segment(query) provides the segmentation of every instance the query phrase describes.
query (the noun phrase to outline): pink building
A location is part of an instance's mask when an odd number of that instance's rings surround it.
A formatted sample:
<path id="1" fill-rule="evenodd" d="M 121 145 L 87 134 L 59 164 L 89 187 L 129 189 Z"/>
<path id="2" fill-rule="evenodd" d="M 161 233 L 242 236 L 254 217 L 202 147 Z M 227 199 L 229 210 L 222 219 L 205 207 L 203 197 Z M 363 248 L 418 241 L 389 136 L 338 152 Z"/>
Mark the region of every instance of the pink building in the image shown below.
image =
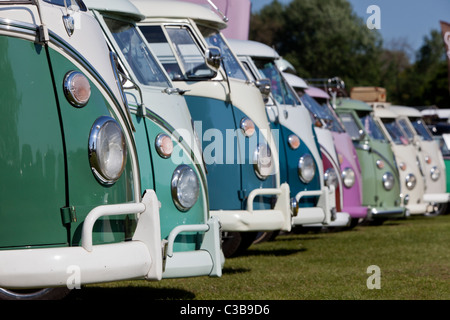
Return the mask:
<path id="1" fill-rule="evenodd" d="M 228 18 L 228 27 L 222 31 L 226 38 L 236 39 L 243 40 L 248 40 L 249 28 L 250 17 L 251 13 L 251 0 L 211 0 L 212 4 L 216 6 L 220 11 L 224 15 Z M 209 7 L 214 11 L 214 9 L 208 0 L 181 0 L 184 1 L 199 4 Z M 217 12 L 220 17 L 221 13 Z"/>

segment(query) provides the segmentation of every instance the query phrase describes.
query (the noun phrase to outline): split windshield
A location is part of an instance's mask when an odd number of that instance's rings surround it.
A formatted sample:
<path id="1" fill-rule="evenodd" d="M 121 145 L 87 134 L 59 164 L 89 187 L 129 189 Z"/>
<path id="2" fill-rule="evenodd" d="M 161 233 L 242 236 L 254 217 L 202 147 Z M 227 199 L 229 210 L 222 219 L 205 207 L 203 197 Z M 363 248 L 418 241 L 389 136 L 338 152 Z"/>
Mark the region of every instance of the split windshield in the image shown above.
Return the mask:
<path id="1" fill-rule="evenodd" d="M 375 122 L 370 113 L 364 112 L 366 113 L 361 113 L 359 114 L 360 120 L 363 126 L 365 131 L 372 139 L 381 140 L 386 140 L 386 138 L 382 131 L 376 122 Z"/>
<path id="2" fill-rule="evenodd" d="M 330 109 L 328 105 L 324 104 L 322 105 L 318 103 L 315 99 L 306 93 L 303 93 L 300 98 L 301 100 L 311 113 L 313 113 L 316 118 L 319 118 L 324 125 L 326 129 L 328 129 L 334 132 L 345 132 L 344 128 L 341 125 L 339 121 L 332 110 Z"/>
<path id="3" fill-rule="evenodd" d="M 189 29 L 183 26 L 165 26 L 164 29 L 160 26 L 156 25 L 154 26 L 140 26 L 140 29 L 150 46 L 152 50 L 157 56 L 160 61 L 173 81 L 200 80 L 206 80 L 214 77 L 215 72 L 206 65 L 204 56 Z"/>
<path id="4" fill-rule="evenodd" d="M 285 82 L 277 68 L 275 63 L 271 60 L 268 60 L 253 58 L 254 63 L 256 66 L 262 78 L 268 78 L 271 82 L 271 92 L 274 98 L 279 104 L 292 105 L 299 105 L 301 104 L 286 82 Z"/>
<path id="5" fill-rule="evenodd" d="M 239 79 L 244 80 L 248 80 L 246 75 L 244 71 L 238 61 L 233 54 L 230 49 L 225 42 L 220 33 L 219 33 L 212 29 L 202 28 L 202 33 L 209 47 L 210 46 L 214 46 L 219 48 L 221 53 L 227 74 L 231 78 Z"/>
<path id="6" fill-rule="evenodd" d="M 104 19 L 118 46 L 137 79 L 141 84 L 162 87 L 170 87 L 171 85 L 169 81 L 160 67 L 157 61 L 148 48 L 146 44 L 136 29 L 132 24 L 118 20 L 105 17 Z"/>
<path id="7" fill-rule="evenodd" d="M 423 140 L 427 141 L 431 141 L 434 139 L 433 138 L 429 131 L 423 122 L 422 119 L 418 118 L 420 119 L 411 119 L 411 122 L 414 128 L 417 133 Z"/>
<path id="8" fill-rule="evenodd" d="M 391 118 L 381 118 L 382 121 L 385 127 L 395 144 L 400 145 L 408 145 L 409 143 L 408 137 L 406 135 L 396 120 L 397 119 Z"/>

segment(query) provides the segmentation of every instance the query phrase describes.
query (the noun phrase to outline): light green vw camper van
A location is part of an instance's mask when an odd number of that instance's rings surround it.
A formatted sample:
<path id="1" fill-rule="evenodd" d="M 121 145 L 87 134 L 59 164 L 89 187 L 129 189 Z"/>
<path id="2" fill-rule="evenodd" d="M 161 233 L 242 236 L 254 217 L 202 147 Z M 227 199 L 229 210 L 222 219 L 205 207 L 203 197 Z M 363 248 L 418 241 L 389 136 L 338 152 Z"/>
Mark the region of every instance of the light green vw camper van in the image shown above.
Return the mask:
<path id="1" fill-rule="evenodd" d="M 127 0 L 86 0 L 86 4 L 102 27 L 109 46 L 117 53 L 119 65 L 122 71 L 126 97 L 135 129 L 135 140 L 139 160 L 142 189 L 154 189 L 161 204 L 160 213 L 162 241 L 166 243 L 164 252 L 165 266 L 163 278 L 185 277 L 206 275 L 220 276 L 224 259 L 221 249 L 221 238 L 219 220 L 215 217 L 210 217 L 206 174 L 198 141 L 195 136 L 192 120 L 184 98 L 181 93 L 173 84 L 148 45 L 135 23 L 144 18 L 133 4 Z"/>
<path id="2" fill-rule="evenodd" d="M 368 207 L 367 219 L 372 223 L 378 224 L 383 222 L 389 218 L 402 218 L 409 214 L 402 205 L 402 201 L 400 193 L 400 186 L 399 175 L 394 155 L 385 134 L 381 129 L 378 123 L 373 119 L 372 114 L 373 110 L 368 104 L 361 101 L 348 98 L 337 98 L 334 107 L 342 122 L 348 134 L 351 136 L 357 152 L 359 162 L 361 167 L 363 187 L 362 204 Z M 403 197 L 403 203 L 407 203 L 408 199 Z"/>

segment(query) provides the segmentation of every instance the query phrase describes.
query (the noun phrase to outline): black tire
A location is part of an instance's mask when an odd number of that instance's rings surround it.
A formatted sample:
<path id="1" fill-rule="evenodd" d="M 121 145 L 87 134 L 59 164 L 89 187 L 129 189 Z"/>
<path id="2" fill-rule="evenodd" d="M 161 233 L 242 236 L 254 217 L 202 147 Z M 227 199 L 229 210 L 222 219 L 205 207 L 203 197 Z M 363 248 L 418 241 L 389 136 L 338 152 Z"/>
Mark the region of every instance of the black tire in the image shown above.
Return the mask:
<path id="1" fill-rule="evenodd" d="M 224 232 L 222 238 L 222 250 L 226 259 L 231 257 L 240 255 L 246 251 L 250 246 L 256 238 L 257 232 Z"/>
<path id="2" fill-rule="evenodd" d="M 258 232 L 253 242 L 253 244 L 257 244 L 263 242 L 270 241 L 274 241 L 277 236 L 279 235 L 279 231 L 269 231 L 267 232 Z"/>
<path id="3" fill-rule="evenodd" d="M 13 290 L 0 288 L 0 300 L 60 300 L 66 297 L 71 291 L 71 290 L 66 287 L 59 287 L 57 288 L 31 289 L 27 290 Z"/>

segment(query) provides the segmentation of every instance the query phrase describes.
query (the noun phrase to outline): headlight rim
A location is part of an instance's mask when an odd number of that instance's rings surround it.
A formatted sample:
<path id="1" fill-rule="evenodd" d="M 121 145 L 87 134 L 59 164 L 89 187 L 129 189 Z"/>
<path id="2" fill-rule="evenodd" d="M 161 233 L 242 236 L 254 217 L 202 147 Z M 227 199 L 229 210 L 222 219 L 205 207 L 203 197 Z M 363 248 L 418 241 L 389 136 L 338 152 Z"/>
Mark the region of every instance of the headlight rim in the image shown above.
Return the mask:
<path id="1" fill-rule="evenodd" d="M 261 173 L 261 169 L 259 165 L 260 154 L 262 146 L 267 148 L 267 153 L 268 157 L 270 160 L 270 168 L 269 172 L 272 172 L 273 168 L 273 165 L 272 152 L 269 145 L 265 143 L 261 143 L 259 144 L 258 144 L 254 152 L 253 159 L 253 165 L 254 171 L 258 179 L 265 181 L 271 174 L 265 175 Z"/>
<path id="2" fill-rule="evenodd" d="M 345 187 L 349 189 L 353 187 L 355 185 L 356 179 L 356 175 L 354 170 L 350 167 L 347 167 L 342 170 L 341 175 L 342 181 Z M 350 184 L 346 182 L 349 174 L 350 176 L 351 174 L 351 182 Z"/>
<path id="3" fill-rule="evenodd" d="M 200 196 L 200 191 L 201 187 L 200 185 L 200 181 L 196 173 L 190 166 L 185 164 L 181 164 L 176 167 L 172 175 L 170 186 L 171 186 L 171 193 L 173 202 L 177 209 L 182 212 L 186 212 L 190 210 L 197 202 Z M 180 200 L 178 186 L 183 173 L 184 173 L 186 169 L 193 173 L 196 180 L 198 186 L 196 194 L 195 199 L 190 206 L 183 204 Z"/>
<path id="4" fill-rule="evenodd" d="M 114 118 L 107 116 L 101 116 L 95 120 L 92 126 L 89 134 L 88 149 L 88 153 L 89 161 L 91 169 L 94 174 L 95 178 L 102 184 L 107 186 L 111 186 L 120 179 L 125 168 L 126 164 L 128 150 L 127 149 L 125 136 L 123 131 L 120 125 Z M 122 164 L 115 177 L 110 177 L 104 172 L 105 168 L 102 168 L 99 157 L 99 144 L 97 140 L 100 133 L 102 129 L 109 121 L 118 127 L 121 137 L 123 149 L 122 156 Z"/>
<path id="5" fill-rule="evenodd" d="M 408 190 L 413 190 L 415 187 L 417 183 L 417 179 L 414 174 L 410 173 L 405 177 L 405 184 Z M 413 179 L 412 186 L 408 186 L 408 182 L 409 183 L 411 179 Z"/>
<path id="6" fill-rule="evenodd" d="M 436 181 L 440 178 L 441 174 L 441 172 L 437 166 L 433 166 L 430 170 L 430 179 L 431 177 L 432 181 Z M 432 177 L 436 174 L 437 174 L 437 177 L 435 178 Z"/>
<path id="7" fill-rule="evenodd" d="M 393 189 L 395 185 L 395 178 L 393 174 L 390 172 L 388 171 L 384 173 L 382 177 L 382 183 L 385 190 L 389 191 Z M 389 187 L 386 186 L 387 181 L 388 182 L 391 182 L 391 186 Z"/>
<path id="8" fill-rule="evenodd" d="M 299 159 L 297 169 L 298 176 L 301 181 L 306 184 L 307 184 L 314 180 L 315 175 L 317 167 L 313 157 L 311 154 L 303 154 Z M 309 179 L 305 178 L 303 174 L 305 170 L 304 169 L 306 168 L 302 168 L 302 163 L 305 163 L 306 159 L 310 159 L 311 161 L 313 171 L 312 169 L 312 171 L 313 173 Z"/>

